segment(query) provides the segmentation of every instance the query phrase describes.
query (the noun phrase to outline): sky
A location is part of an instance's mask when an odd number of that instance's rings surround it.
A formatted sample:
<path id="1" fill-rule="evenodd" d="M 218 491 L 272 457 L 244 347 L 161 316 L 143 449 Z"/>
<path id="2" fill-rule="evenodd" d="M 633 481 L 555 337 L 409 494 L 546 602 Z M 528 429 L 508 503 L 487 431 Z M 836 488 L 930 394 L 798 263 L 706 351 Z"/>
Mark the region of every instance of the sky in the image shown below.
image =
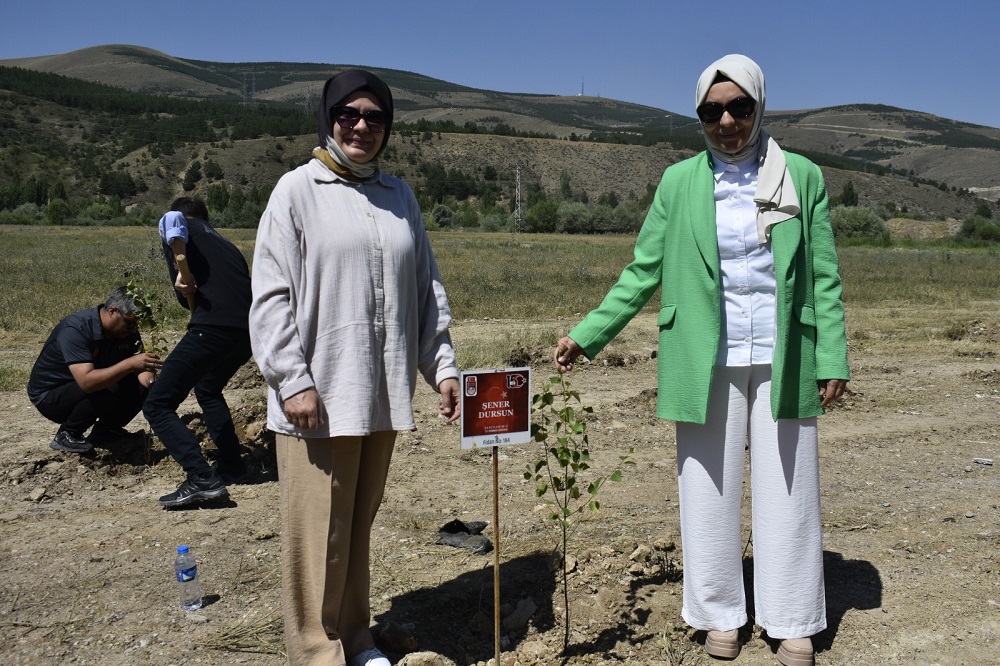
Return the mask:
<path id="1" fill-rule="evenodd" d="M 792 110 L 857 103 L 884 104 L 1000 128 L 1000 3 L 995 0 L 741 0 L 599 0 L 461 0 L 376 0 L 372 2 L 181 0 L 158 2 L 106 0 L 31 0 L 6 3 L 0 15 L 0 60 L 65 53 L 90 46 L 128 44 L 153 48 L 175 57 L 222 62 L 280 61 L 343 64 L 401 69 L 471 87 L 508 92 L 602 96 L 694 116 L 694 87 L 701 72 L 721 55 L 740 52 L 754 59 L 765 73 L 768 110 Z"/>

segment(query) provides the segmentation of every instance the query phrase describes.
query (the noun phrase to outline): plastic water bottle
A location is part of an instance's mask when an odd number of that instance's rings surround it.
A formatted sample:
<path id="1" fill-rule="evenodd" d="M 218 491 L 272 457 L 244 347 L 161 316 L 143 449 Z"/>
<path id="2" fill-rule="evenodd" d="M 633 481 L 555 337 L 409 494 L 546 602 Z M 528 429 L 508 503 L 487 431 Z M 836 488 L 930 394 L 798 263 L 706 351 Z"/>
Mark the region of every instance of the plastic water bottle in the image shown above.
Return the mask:
<path id="1" fill-rule="evenodd" d="M 186 611 L 192 611 L 200 609 L 202 605 L 202 595 L 200 581 L 197 572 L 197 566 L 195 558 L 187 545 L 177 546 L 177 556 L 175 562 L 175 570 L 179 591 L 181 608 Z"/>

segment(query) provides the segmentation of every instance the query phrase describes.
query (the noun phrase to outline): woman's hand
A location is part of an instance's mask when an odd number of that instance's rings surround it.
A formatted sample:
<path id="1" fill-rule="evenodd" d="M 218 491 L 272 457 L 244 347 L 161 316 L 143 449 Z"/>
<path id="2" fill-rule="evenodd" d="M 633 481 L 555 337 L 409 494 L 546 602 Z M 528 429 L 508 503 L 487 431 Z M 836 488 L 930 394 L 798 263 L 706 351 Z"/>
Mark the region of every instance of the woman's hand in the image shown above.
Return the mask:
<path id="1" fill-rule="evenodd" d="M 283 411 L 288 421 L 293 425 L 302 430 L 316 430 L 325 423 L 322 402 L 318 393 L 314 388 L 309 388 L 294 395 L 283 402 Z"/>
<path id="2" fill-rule="evenodd" d="M 830 379 L 828 380 L 822 380 L 818 381 L 819 392 L 821 397 L 821 406 L 825 408 L 843 396 L 846 390 L 847 380 L 837 379 Z"/>
<path id="3" fill-rule="evenodd" d="M 441 404 L 439 408 L 439 413 L 443 416 L 447 417 L 449 423 L 453 422 L 458 419 L 461 413 L 461 408 L 460 385 L 458 380 L 454 378 L 449 378 L 442 381 L 437 388 L 441 396 Z"/>
<path id="4" fill-rule="evenodd" d="M 558 341 L 553 354 L 554 367 L 560 372 L 566 372 L 573 369 L 575 360 L 584 353 L 583 350 L 575 341 L 568 337 L 564 337 Z"/>

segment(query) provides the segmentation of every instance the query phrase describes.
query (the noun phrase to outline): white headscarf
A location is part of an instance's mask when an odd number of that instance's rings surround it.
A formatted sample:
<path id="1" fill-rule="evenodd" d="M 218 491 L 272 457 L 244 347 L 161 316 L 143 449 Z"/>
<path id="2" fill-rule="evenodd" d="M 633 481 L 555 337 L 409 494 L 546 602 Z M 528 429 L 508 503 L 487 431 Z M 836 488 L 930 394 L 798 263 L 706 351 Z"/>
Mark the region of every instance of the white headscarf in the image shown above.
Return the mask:
<path id="1" fill-rule="evenodd" d="M 709 90 L 718 75 L 723 75 L 738 86 L 757 103 L 752 127 L 747 144 L 739 153 L 727 153 L 714 145 L 704 131 L 706 144 L 713 157 L 727 163 L 739 163 L 755 155 L 758 159 L 758 184 L 754 199 L 757 206 L 757 227 L 759 243 L 764 244 L 769 237 L 771 228 L 778 223 L 798 215 L 801 209 L 783 153 L 774 139 L 761 129 L 766 100 L 764 75 L 759 66 L 748 57 L 737 54 L 730 54 L 712 63 L 699 77 L 696 90 L 696 107 L 704 102 Z"/>

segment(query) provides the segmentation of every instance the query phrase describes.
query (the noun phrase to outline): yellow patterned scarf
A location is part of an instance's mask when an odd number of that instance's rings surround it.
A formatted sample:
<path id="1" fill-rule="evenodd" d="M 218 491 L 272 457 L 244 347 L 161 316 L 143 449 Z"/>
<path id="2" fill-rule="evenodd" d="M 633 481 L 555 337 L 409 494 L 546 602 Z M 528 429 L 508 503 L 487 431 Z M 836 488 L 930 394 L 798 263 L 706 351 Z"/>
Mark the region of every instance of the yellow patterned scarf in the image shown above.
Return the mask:
<path id="1" fill-rule="evenodd" d="M 330 169 L 335 173 L 345 179 L 355 182 L 362 182 L 364 179 L 357 177 L 349 170 L 335 161 L 327 150 L 320 147 L 315 147 L 312 152 L 313 156 L 321 161 Z"/>

